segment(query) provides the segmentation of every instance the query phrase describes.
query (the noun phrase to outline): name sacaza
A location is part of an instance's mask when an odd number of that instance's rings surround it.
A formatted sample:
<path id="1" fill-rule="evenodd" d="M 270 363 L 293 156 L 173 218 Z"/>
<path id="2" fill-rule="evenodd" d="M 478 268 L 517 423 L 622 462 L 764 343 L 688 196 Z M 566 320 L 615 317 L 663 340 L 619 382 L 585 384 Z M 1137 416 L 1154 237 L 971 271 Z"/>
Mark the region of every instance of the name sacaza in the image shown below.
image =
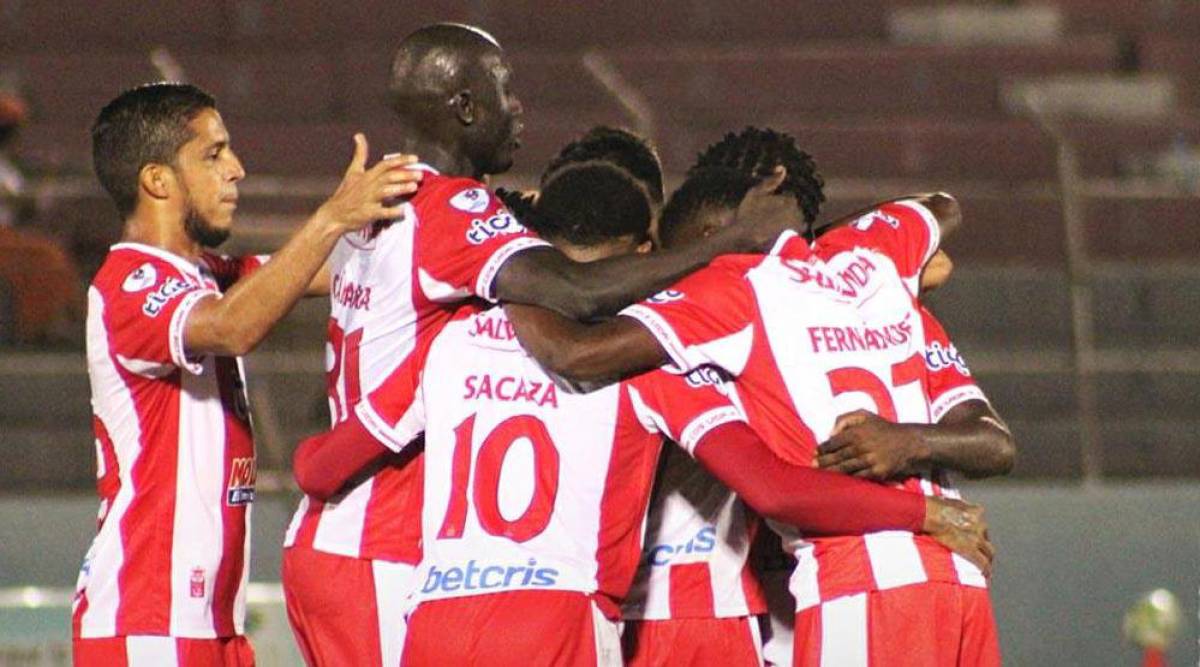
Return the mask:
<path id="1" fill-rule="evenodd" d="M 467 376 L 465 380 L 463 400 L 492 400 L 514 402 L 525 402 L 541 407 L 548 406 L 558 408 L 557 391 L 553 382 L 536 380 L 511 376 L 494 376 L 487 374 Z"/>
<path id="2" fill-rule="evenodd" d="M 536 559 L 530 558 L 525 565 L 489 565 L 480 567 L 474 558 L 466 563 L 466 567 L 451 567 L 441 570 L 432 565 L 422 588 L 422 593 L 431 593 L 435 591 L 453 592 L 459 590 L 470 591 L 520 587 L 530 587 L 541 588 L 555 586 L 558 582 L 559 570 L 548 567 L 539 567 Z"/>

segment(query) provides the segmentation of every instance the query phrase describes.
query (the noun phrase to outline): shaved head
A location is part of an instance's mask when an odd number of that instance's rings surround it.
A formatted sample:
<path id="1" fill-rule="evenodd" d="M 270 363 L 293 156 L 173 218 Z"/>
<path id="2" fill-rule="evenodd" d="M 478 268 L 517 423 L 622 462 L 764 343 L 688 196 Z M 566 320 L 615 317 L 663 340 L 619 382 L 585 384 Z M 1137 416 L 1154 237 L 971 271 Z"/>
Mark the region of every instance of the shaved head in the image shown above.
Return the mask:
<path id="1" fill-rule="evenodd" d="M 508 88 L 511 69 L 497 40 L 484 30 L 463 24 L 441 23 L 420 28 L 403 39 L 393 59 L 389 88 L 392 109 L 408 129 L 464 158 L 479 175 L 506 171 L 512 164 L 512 151 L 517 147 L 516 136 L 520 130 L 521 104 Z"/>

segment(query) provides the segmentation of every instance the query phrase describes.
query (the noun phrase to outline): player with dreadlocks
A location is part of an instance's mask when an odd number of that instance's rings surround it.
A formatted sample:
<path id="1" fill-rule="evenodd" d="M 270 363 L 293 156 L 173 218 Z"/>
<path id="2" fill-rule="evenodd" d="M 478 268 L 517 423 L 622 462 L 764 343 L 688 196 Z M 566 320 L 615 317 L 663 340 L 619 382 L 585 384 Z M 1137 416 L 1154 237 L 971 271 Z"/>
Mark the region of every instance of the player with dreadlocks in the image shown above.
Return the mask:
<path id="1" fill-rule="evenodd" d="M 816 173 L 816 165 L 812 156 L 798 148 L 792 136 L 772 129 L 749 126 L 739 133 L 730 132 L 720 141 L 711 145 L 699 155 L 695 164 L 688 172 L 689 177 L 699 170 L 715 167 L 722 167 L 760 179 L 769 177 L 779 165 L 787 169 L 787 175 L 778 192 L 793 194 L 807 224 L 806 235 L 811 239 L 813 226 L 826 199 L 823 190 L 825 181 Z"/>

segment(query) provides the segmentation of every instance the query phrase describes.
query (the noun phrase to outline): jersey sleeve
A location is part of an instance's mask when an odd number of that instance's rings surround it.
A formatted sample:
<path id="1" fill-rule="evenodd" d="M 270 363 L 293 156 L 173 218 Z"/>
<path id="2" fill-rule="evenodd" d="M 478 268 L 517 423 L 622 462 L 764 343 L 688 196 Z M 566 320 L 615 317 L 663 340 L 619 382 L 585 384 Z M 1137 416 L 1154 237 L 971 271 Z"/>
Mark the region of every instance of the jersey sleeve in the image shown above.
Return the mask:
<path id="1" fill-rule="evenodd" d="M 929 393 L 928 397 L 931 408 L 931 418 L 935 423 L 954 407 L 966 401 L 973 400 L 987 401 L 986 395 L 976 384 L 964 359 L 953 344 L 941 323 L 926 308 L 921 308 L 921 313 L 925 335 L 925 358 L 929 381 Z"/>
<path id="2" fill-rule="evenodd" d="M 200 258 L 213 276 L 222 291 L 228 290 L 232 285 L 251 274 L 263 265 L 270 259 L 270 255 L 250 255 L 234 257 L 212 253 L 203 253 Z"/>
<path id="3" fill-rule="evenodd" d="M 355 408 L 355 414 L 369 433 L 383 445 L 396 452 L 400 452 L 424 431 L 426 417 L 423 392 L 421 385 L 423 371 L 432 339 L 420 343 L 380 384 L 360 401 Z"/>
<path id="4" fill-rule="evenodd" d="M 929 209 L 914 200 L 905 200 L 884 205 L 860 217 L 845 228 L 831 232 L 831 236 L 840 237 L 849 245 L 860 245 L 874 248 L 892 259 L 901 277 L 915 294 L 921 270 L 937 250 L 940 242 L 940 230 L 937 219 Z"/>
<path id="5" fill-rule="evenodd" d="M 671 374 L 660 370 L 652 371 L 627 381 L 625 387 L 639 420 L 647 431 L 659 433 L 677 443 L 692 455 L 697 444 L 712 430 L 723 424 L 746 421 L 743 411 L 738 406 L 732 382 L 727 382 L 719 370 L 712 367 L 704 367 L 683 375 Z"/>
<path id="6" fill-rule="evenodd" d="M 476 181 L 468 179 L 441 179 L 414 203 L 419 218 L 415 256 L 420 287 L 425 296 L 435 302 L 459 301 L 472 295 L 494 302 L 493 282 L 504 262 L 517 253 L 530 248 L 550 245 L 529 231 L 512 215 L 497 197 Z"/>
<path id="7" fill-rule="evenodd" d="M 218 291 L 201 287 L 181 274 L 179 270 L 167 261 L 151 258 L 132 264 L 113 284 L 103 287 L 104 319 L 109 345 L 119 363 L 127 370 L 143 376 L 160 376 L 177 367 L 194 374 L 202 372 L 201 364 L 188 359 L 184 346 L 184 330 L 189 313 L 201 299 L 220 295 Z"/>
<path id="8" fill-rule="evenodd" d="M 707 365 L 714 365 L 734 376 L 740 375 L 747 363 L 753 343 L 756 318 L 755 301 L 751 287 L 737 268 L 724 265 L 719 261 L 713 265 L 688 276 L 671 288 L 624 309 L 620 314 L 638 321 L 652 334 L 672 361 L 667 370 L 678 373 L 685 373 Z"/>

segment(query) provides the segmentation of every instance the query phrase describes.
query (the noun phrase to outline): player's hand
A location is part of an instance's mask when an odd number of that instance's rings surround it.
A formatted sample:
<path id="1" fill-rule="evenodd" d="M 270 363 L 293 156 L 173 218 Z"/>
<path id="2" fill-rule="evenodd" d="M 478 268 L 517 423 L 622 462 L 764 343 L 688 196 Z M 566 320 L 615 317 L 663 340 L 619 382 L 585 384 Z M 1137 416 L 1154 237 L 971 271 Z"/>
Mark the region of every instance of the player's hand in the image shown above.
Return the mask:
<path id="1" fill-rule="evenodd" d="M 745 252 L 768 252 L 781 234 L 788 229 L 798 231 L 804 229 L 804 221 L 802 213 L 794 197 L 789 194 L 774 194 L 776 189 L 782 184 L 787 175 L 786 168 L 776 167 L 774 174 L 750 190 L 739 205 L 735 216 L 738 223 L 727 227 L 731 232 L 739 235 Z"/>
<path id="2" fill-rule="evenodd" d="M 352 159 L 337 190 L 319 209 L 318 214 L 341 233 L 358 230 L 376 221 L 394 219 L 402 214 L 403 202 L 396 199 L 415 193 L 423 176 L 423 171 L 406 168 L 418 161 L 414 155 L 390 155 L 367 170 L 368 145 L 364 134 L 354 134 L 355 150 Z"/>
<path id="3" fill-rule="evenodd" d="M 817 448 L 816 463 L 818 467 L 877 481 L 886 481 L 909 476 L 929 457 L 928 448 L 913 425 L 894 424 L 866 410 L 858 410 L 840 416 L 835 424 L 831 438 Z"/>
<path id="4" fill-rule="evenodd" d="M 980 568 L 984 575 L 990 577 L 995 551 L 989 539 L 983 507 L 950 498 L 926 497 L 926 517 L 923 531 L 951 550 L 965 558 Z"/>

